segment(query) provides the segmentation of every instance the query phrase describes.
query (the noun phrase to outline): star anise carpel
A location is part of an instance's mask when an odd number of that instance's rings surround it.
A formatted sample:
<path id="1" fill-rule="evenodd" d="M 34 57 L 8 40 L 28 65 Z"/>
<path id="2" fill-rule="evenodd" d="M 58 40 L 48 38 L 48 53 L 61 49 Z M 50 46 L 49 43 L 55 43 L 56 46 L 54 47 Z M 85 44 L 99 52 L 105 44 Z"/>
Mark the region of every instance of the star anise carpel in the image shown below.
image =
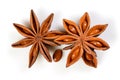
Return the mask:
<path id="1" fill-rule="evenodd" d="M 35 62 L 38 56 L 38 55 L 40 51 L 40 54 L 44 56 L 44 57 L 48 62 L 52 62 L 51 56 L 47 47 L 46 46 L 46 45 L 53 46 L 57 46 L 58 44 L 54 42 L 54 39 L 63 34 L 63 33 L 57 30 L 55 30 L 49 31 L 51 24 L 52 23 L 54 14 L 52 13 L 45 19 L 41 25 L 40 24 L 36 15 L 33 10 L 31 10 L 30 19 L 30 26 L 28 27 L 25 26 L 20 24 L 13 23 L 13 24 L 17 30 L 21 35 L 25 37 L 25 38 L 17 42 L 12 44 L 12 47 L 18 48 L 22 48 L 27 47 L 31 45 L 32 45 L 32 46 L 29 53 L 29 67 L 31 67 Z"/>
<path id="2" fill-rule="evenodd" d="M 97 25 L 96 25 L 91 28 L 90 27 L 90 18 L 88 13 L 86 12 L 80 19 L 78 26 L 75 22 L 74 22 L 70 20 L 64 19 L 63 20 L 63 25 L 65 29 L 68 34 L 66 35 L 62 35 L 56 39 L 55 40 L 56 43 L 61 44 L 68 44 L 70 45 L 64 48 L 65 49 L 71 49 L 71 50 L 68 56 L 67 60 L 66 67 L 68 67 L 75 63 L 76 62 L 81 58 L 82 58 L 85 63 L 89 66 L 95 67 L 96 69 L 97 65 L 97 61 L 96 54 L 94 50 L 94 49 L 99 50 L 106 50 L 110 47 L 109 46 L 103 39 L 97 37 L 103 32 L 104 32 L 104 31 L 108 25 L 109 24 Z"/>

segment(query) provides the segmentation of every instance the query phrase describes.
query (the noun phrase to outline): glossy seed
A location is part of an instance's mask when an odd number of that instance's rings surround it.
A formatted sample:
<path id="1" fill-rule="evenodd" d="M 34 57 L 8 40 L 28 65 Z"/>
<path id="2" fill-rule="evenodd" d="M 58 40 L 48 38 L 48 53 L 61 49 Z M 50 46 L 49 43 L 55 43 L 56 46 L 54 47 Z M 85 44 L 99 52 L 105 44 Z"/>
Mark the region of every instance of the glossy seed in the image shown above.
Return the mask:
<path id="1" fill-rule="evenodd" d="M 79 48 L 75 48 L 77 49 L 74 51 L 74 54 L 72 54 L 71 59 L 72 60 L 76 58 L 77 57 L 78 57 L 79 52 Z"/>
<path id="2" fill-rule="evenodd" d="M 65 42 L 75 41 L 73 40 L 75 39 L 70 38 L 62 40 Z"/>
<path id="3" fill-rule="evenodd" d="M 102 44 L 100 42 L 96 41 L 94 41 L 90 42 L 90 43 L 98 47 L 102 47 Z"/>
<path id="4" fill-rule="evenodd" d="M 58 62 L 62 57 L 63 52 L 62 51 L 61 49 L 58 49 L 54 52 L 53 57 L 54 62 Z"/>
<path id="5" fill-rule="evenodd" d="M 87 53 L 85 55 L 87 60 L 92 60 L 93 58 L 93 56 Z"/>
<path id="6" fill-rule="evenodd" d="M 100 30 L 98 29 L 94 30 L 88 35 L 93 35 L 100 32 Z"/>
<path id="7" fill-rule="evenodd" d="M 69 29 L 72 33 L 77 34 L 77 32 L 75 28 L 76 27 L 74 27 L 71 25 L 69 25 Z"/>
<path id="8" fill-rule="evenodd" d="M 83 26 L 83 31 L 85 31 L 87 27 L 87 25 L 88 25 L 86 21 L 84 21 L 83 24 L 82 28 Z"/>

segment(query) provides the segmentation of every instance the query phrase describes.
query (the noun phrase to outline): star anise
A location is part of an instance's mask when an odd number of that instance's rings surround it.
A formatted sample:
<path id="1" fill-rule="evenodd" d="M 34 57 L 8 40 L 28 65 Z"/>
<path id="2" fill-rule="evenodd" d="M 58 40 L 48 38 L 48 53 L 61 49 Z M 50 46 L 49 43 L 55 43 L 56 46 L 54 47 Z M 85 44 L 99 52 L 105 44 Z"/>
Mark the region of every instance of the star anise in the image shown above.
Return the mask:
<path id="1" fill-rule="evenodd" d="M 63 49 L 72 49 L 68 56 L 67 60 L 66 67 L 68 67 L 75 63 L 76 62 L 81 58 L 82 58 L 85 63 L 89 66 L 95 67 L 96 69 L 97 65 L 97 61 L 96 54 L 94 50 L 94 49 L 99 50 L 106 50 L 110 47 L 109 46 L 105 41 L 100 38 L 96 37 L 98 36 L 105 30 L 108 24 L 101 25 L 97 25 L 93 26 L 90 30 L 90 18 L 88 13 L 86 12 L 81 18 L 79 22 L 79 25 L 76 25 L 73 21 L 65 19 L 63 19 L 63 23 L 64 27 L 68 34 L 69 35 L 63 35 L 59 37 L 56 40 L 55 38 L 55 42 L 59 43 L 60 44 L 72 44 L 68 46 Z"/>
<path id="2" fill-rule="evenodd" d="M 40 53 L 40 54 L 44 56 L 45 59 L 49 62 L 53 61 L 52 60 L 47 47 L 45 46 L 47 45 L 52 46 L 56 46 L 59 44 L 56 44 L 53 40 L 58 37 L 58 36 L 62 34 L 61 32 L 56 30 L 51 31 L 47 31 L 49 30 L 53 19 L 53 15 L 54 15 L 53 13 L 48 16 L 49 17 L 45 19 L 41 25 L 41 26 L 40 28 L 40 24 L 36 15 L 33 10 L 31 10 L 30 21 L 30 26 L 29 28 L 19 24 L 14 23 L 13 25 L 14 25 L 17 30 L 21 35 L 25 37 L 25 38 L 13 44 L 12 43 L 12 47 L 18 48 L 22 48 L 32 45 L 31 50 L 30 48 L 29 59 L 29 67 L 31 67 L 34 63 L 36 60 L 38 56 L 39 51 Z"/>

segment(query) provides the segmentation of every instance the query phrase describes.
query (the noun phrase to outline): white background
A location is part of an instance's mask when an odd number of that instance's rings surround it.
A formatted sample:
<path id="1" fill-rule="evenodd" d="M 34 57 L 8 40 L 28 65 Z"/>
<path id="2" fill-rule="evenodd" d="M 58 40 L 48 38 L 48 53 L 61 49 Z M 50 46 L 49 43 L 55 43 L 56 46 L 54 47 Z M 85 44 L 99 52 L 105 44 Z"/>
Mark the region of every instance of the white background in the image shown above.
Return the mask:
<path id="1" fill-rule="evenodd" d="M 120 80 L 119 74 L 120 70 L 120 8 L 119 10 L 120 6 L 119 0 L 0 0 L 0 80 L 57 80 L 99 80 L 112 80 L 116 79 Z M 12 43 L 17 41 L 23 38 L 17 31 L 12 24 L 17 23 L 26 25 L 29 23 L 30 11 L 32 9 L 33 9 L 37 15 L 39 19 L 40 23 L 51 13 L 53 12 L 55 14 L 51 29 L 63 29 L 62 20 L 63 18 L 70 19 L 78 23 L 79 19 L 84 13 L 84 12 L 88 12 L 91 18 L 91 26 L 98 24 L 104 24 L 108 23 L 109 24 L 106 30 L 100 37 L 101 37 L 109 43 L 110 47 L 110 49 L 106 51 L 96 51 L 98 56 L 98 66 L 96 69 L 88 66 L 83 63 L 82 59 L 81 59 L 76 63 L 70 67 L 65 69 L 66 59 L 69 52 L 70 51 L 64 51 L 64 54 L 60 62 L 56 63 L 55 62 L 49 63 L 42 57 L 40 55 L 37 59 L 37 60 L 33 66 L 29 69 L 28 66 L 28 61 L 29 51 L 30 47 L 24 48 L 12 48 L 11 45 Z M 59 47 L 57 48 L 61 48 L 63 47 Z M 51 52 L 52 56 L 53 52 Z"/>

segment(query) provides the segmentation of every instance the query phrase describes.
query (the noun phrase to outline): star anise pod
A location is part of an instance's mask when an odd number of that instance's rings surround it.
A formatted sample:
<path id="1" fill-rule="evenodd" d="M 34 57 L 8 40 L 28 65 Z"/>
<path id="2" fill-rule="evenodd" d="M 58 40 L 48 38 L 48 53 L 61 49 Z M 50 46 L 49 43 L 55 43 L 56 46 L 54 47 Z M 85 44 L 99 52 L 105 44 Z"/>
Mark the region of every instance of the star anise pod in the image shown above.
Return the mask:
<path id="1" fill-rule="evenodd" d="M 13 44 L 12 43 L 12 47 L 18 48 L 22 48 L 32 45 L 31 50 L 30 48 L 29 59 L 29 67 L 31 67 L 34 63 L 36 60 L 38 56 L 39 51 L 40 53 L 40 54 L 44 56 L 44 57 L 48 62 L 52 62 L 52 60 L 47 47 L 45 46 L 47 45 L 52 46 L 56 46 L 59 44 L 56 44 L 53 40 L 58 37 L 58 36 L 62 34 L 62 32 L 55 30 L 51 31 L 47 31 L 49 30 L 53 19 L 53 15 L 54 15 L 53 13 L 48 16 L 43 22 L 40 27 L 40 24 L 36 15 L 33 10 L 31 10 L 30 19 L 30 26 L 29 28 L 24 26 L 20 24 L 16 24 L 16 23 L 13 24 L 17 30 L 21 35 L 25 37 L 25 38 Z"/>
<path id="2" fill-rule="evenodd" d="M 102 39 L 97 37 L 98 36 L 105 30 L 108 25 L 108 24 L 101 25 L 97 25 L 93 26 L 90 30 L 90 18 L 88 13 L 86 12 L 81 18 L 79 22 L 79 25 L 76 25 L 73 21 L 65 19 L 63 19 L 63 24 L 65 29 L 68 33 L 68 35 L 63 35 L 59 37 L 56 40 L 55 38 L 55 42 L 59 43 L 60 44 L 71 44 L 63 49 L 72 49 L 68 56 L 67 60 L 66 67 L 68 67 L 75 63 L 76 62 L 81 58 L 82 58 L 85 63 L 89 66 L 95 67 L 96 69 L 97 65 L 97 61 L 96 54 L 94 50 L 94 49 L 99 50 L 107 50 L 109 47 L 109 45 L 103 40 Z"/>

